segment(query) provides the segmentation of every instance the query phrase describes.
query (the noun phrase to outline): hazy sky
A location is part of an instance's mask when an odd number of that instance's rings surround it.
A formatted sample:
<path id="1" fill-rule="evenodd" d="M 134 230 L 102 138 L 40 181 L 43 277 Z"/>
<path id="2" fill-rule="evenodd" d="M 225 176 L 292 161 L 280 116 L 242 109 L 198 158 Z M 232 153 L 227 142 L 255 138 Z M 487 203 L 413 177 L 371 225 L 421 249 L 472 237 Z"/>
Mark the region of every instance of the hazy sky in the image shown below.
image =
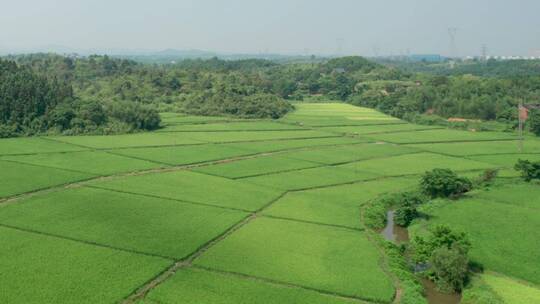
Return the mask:
<path id="1" fill-rule="evenodd" d="M 288 0 L 34 0 L 0 0 L 0 49 L 27 49 L 58 45 L 79 49 L 196 49 L 240 53 L 310 53 L 322 54 L 335 53 L 340 49 L 342 54 L 379 55 L 406 53 L 407 48 L 412 53 L 437 53 L 448 54 L 451 49 L 448 28 L 457 27 L 456 43 L 458 55 L 480 55 L 481 44 L 486 44 L 491 55 L 528 55 L 535 50 L 540 50 L 540 0 Z"/>

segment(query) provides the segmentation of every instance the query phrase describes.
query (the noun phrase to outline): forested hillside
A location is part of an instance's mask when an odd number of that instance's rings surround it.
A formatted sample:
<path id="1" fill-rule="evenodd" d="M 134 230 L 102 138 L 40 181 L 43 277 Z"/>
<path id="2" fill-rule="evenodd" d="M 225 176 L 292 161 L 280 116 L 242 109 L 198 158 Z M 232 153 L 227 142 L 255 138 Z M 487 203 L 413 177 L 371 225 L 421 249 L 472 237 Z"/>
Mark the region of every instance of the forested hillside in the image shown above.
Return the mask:
<path id="1" fill-rule="evenodd" d="M 137 103 L 123 102 L 109 102 L 99 99 L 95 96 L 77 96 L 73 91 L 71 74 L 62 74 L 63 70 L 54 70 L 58 73 L 51 73 L 12 62 L 0 60 L 0 137 L 8 137 L 22 135 L 32 135 L 46 133 L 58 133 L 71 134 L 94 133 L 105 134 L 109 133 L 128 132 L 141 129 L 150 130 L 158 127 L 160 119 L 156 110 L 148 106 Z"/>
<path id="2" fill-rule="evenodd" d="M 262 59 L 226 60 L 215 58 L 205 60 L 195 59 L 166 64 L 145 64 L 126 59 L 97 56 L 74 58 L 48 54 L 35 54 L 10 57 L 3 64 L 3 77 L 10 80 L 2 81 L 2 97 L 3 107 L 16 108 L 20 112 L 2 111 L 3 135 L 14 133 L 32 134 L 53 129 L 67 134 L 95 132 L 108 133 L 157 128 L 159 122 L 156 111 L 169 111 L 200 115 L 221 115 L 248 118 L 280 118 L 294 107 L 289 101 L 307 100 L 312 101 L 333 99 L 377 109 L 394 116 L 415 122 L 444 124 L 448 117 L 501 121 L 510 129 L 515 125 L 517 117 L 516 105 L 521 101 L 530 102 L 540 100 L 540 77 L 534 74 L 519 76 L 512 71 L 520 68 L 496 64 L 496 68 L 498 77 L 477 76 L 466 73 L 445 74 L 416 72 L 406 68 L 383 65 L 358 57 L 345 57 L 309 63 L 305 61 L 282 64 Z M 29 105 L 37 100 L 44 105 L 37 108 L 25 106 L 25 113 L 21 113 L 18 99 Z M 17 86 L 16 82 L 23 79 L 25 83 Z M 17 90 L 26 92 L 18 95 Z"/>

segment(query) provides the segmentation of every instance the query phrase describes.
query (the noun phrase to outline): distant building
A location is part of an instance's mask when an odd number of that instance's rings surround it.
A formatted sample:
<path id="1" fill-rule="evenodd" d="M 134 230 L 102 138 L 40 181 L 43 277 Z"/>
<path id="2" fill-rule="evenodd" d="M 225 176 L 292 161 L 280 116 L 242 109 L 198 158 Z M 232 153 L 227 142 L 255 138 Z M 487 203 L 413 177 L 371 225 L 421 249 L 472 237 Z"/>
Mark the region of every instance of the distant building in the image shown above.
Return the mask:
<path id="1" fill-rule="evenodd" d="M 444 57 L 438 54 L 412 54 L 414 55 L 410 55 L 409 58 L 412 62 L 442 62 L 446 59 Z"/>

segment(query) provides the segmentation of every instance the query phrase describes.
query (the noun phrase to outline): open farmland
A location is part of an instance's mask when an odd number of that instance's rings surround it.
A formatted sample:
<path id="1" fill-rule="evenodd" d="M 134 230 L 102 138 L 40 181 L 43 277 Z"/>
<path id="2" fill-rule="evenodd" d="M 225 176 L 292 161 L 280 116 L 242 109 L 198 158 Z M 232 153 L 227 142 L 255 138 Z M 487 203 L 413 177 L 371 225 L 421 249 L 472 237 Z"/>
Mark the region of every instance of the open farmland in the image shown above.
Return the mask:
<path id="1" fill-rule="evenodd" d="M 150 304 L 202 303 L 206 304 L 351 303 L 399 303 L 406 294 L 401 284 L 388 270 L 389 259 L 364 224 L 361 210 L 369 202 L 381 195 L 415 188 L 421 174 L 434 168 L 449 168 L 468 176 L 477 176 L 486 169 L 499 168 L 516 175 L 512 168 L 517 158 L 540 159 L 540 141 L 527 137 L 524 152 L 519 153 L 513 133 L 461 131 L 413 125 L 370 109 L 335 103 L 306 104 L 279 120 L 242 120 L 219 117 L 192 116 L 170 113 L 163 114 L 163 128 L 156 132 L 106 136 L 70 136 L 0 139 L 0 244 L 0 269 L 8 275 L 0 276 L 0 303 L 127 303 Z M 469 232 L 473 243 L 472 258 L 491 272 L 483 280 L 507 299 L 517 298 L 500 278 L 519 279 L 530 283 L 519 285 L 524 303 L 538 298 L 537 287 L 540 283 L 538 244 L 540 191 L 537 184 L 516 183 L 514 179 L 503 178 L 496 187 L 471 193 L 465 199 L 454 202 L 440 200 L 426 206 L 424 213 L 431 216 L 429 221 L 418 221 L 411 230 L 419 234 L 432 225 L 443 222 Z"/>

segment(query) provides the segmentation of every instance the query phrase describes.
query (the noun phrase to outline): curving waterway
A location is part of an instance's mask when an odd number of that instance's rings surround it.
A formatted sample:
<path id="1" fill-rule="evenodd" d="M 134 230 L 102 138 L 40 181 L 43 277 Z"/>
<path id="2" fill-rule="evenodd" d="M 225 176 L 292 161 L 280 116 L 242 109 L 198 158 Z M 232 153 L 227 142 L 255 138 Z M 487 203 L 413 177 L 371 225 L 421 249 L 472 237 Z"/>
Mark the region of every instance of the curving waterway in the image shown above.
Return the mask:
<path id="1" fill-rule="evenodd" d="M 456 293 L 449 294 L 438 291 L 434 283 L 426 279 L 420 279 L 421 282 L 424 288 L 425 292 L 425 296 L 429 304 L 459 304 L 461 300 L 461 295 Z M 381 232 L 381 233 L 386 240 L 393 242 L 397 244 L 403 243 L 409 241 L 409 234 L 407 229 L 402 227 L 395 224 L 394 219 L 395 213 L 394 209 L 387 212 L 387 223 L 385 227 Z"/>

